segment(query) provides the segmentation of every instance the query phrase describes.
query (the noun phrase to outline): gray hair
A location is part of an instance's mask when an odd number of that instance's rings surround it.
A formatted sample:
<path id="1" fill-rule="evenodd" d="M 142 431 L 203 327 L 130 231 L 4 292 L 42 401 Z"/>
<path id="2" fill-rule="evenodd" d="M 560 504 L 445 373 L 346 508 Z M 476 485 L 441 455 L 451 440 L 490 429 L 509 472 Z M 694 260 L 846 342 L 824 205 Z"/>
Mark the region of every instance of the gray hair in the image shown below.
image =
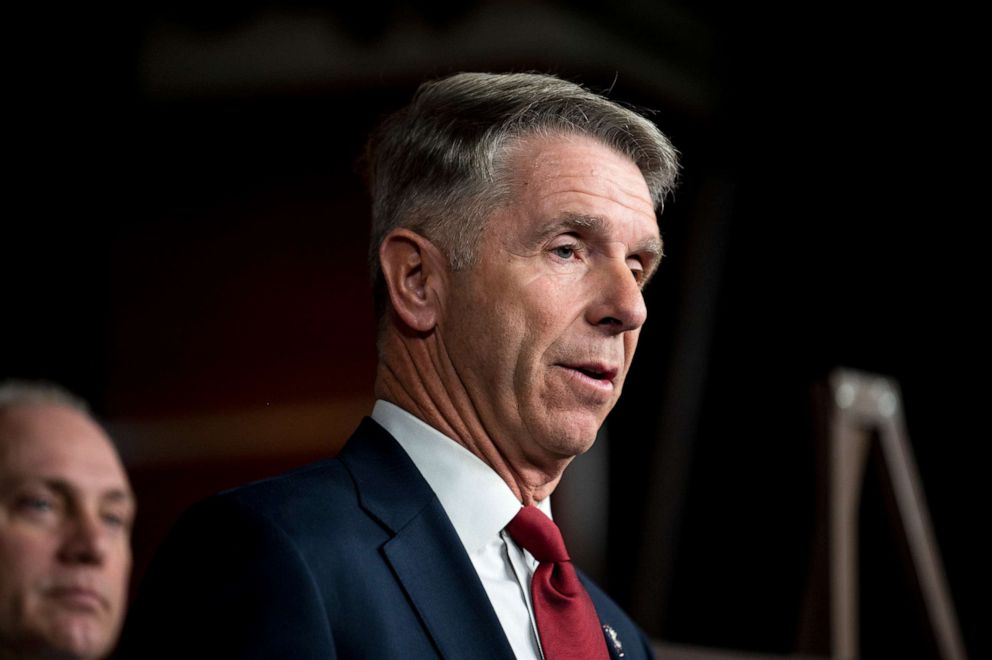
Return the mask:
<path id="1" fill-rule="evenodd" d="M 372 226 L 369 255 L 369 264 L 375 290 L 377 311 L 381 311 L 385 295 L 377 249 L 390 231 L 401 226 L 422 234 L 441 248 L 454 271 L 472 265 L 484 224 L 493 209 L 505 203 L 511 191 L 503 166 L 508 147 L 524 137 L 578 134 L 589 136 L 631 159 L 639 167 L 658 210 L 675 185 L 678 172 L 678 153 L 664 134 L 646 117 L 575 84 L 550 75 L 528 73 L 506 74 L 462 73 L 421 85 L 409 106 L 388 117 L 371 137 L 366 154 L 372 205 Z"/>
<path id="2" fill-rule="evenodd" d="M 91 416 L 90 408 L 85 401 L 62 387 L 53 383 L 41 381 L 31 381 L 7 380 L 0 383 L 0 412 L 15 407 L 33 405 L 59 405 L 71 408 L 86 415 Z"/>

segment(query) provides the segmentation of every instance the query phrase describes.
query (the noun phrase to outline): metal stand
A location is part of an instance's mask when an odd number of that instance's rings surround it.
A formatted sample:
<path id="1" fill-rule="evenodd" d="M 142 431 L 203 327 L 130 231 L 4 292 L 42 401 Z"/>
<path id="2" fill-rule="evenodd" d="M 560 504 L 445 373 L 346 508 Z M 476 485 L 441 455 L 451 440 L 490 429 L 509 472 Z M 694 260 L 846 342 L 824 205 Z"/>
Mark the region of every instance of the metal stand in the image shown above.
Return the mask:
<path id="1" fill-rule="evenodd" d="M 941 657 L 946 660 L 963 660 L 966 656 L 955 612 L 949 593 L 905 428 L 898 388 L 891 379 L 838 369 L 830 378 L 831 407 L 829 419 L 828 460 L 828 499 L 830 602 L 830 644 L 832 657 L 847 660 L 857 658 L 859 653 L 858 606 L 858 511 L 872 437 L 877 437 L 888 474 L 898 517 L 904 529 L 913 571 L 918 581 L 927 616 Z"/>

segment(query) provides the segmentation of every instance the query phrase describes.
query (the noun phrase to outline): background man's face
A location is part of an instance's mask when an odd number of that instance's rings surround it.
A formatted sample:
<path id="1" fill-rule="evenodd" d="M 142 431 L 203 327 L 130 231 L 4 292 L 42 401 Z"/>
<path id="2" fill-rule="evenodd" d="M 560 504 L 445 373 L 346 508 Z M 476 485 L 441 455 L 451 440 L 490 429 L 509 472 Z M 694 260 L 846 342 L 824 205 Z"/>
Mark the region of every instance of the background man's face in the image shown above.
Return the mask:
<path id="1" fill-rule="evenodd" d="M 6 647 L 25 654 L 57 649 L 70 657 L 88 658 L 104 656 L 114 645 L 123 617 L 131 559 L 129 532 L 135 508 L 126 475 L 112 446 L 102 430 L 83 414 L 62 405 L 21 405 L 0 412 L 0 652 Z"/>
<path id="2" fill-rule="evenodd" d="M 647 313 L 640 288 L 657 265 L 661 244 L 652 201 L 642 174 L 633 162 L 588 137 L 525 138 L 509 158 L 515 188 L 513 202 L 494 212 L 487 224 L 476 265 L 452 274 L 451 297 L 440 326 L 452 363 L 491 437 L 512 457 L 538 466 L 586 451 L 618 397 Z"/>

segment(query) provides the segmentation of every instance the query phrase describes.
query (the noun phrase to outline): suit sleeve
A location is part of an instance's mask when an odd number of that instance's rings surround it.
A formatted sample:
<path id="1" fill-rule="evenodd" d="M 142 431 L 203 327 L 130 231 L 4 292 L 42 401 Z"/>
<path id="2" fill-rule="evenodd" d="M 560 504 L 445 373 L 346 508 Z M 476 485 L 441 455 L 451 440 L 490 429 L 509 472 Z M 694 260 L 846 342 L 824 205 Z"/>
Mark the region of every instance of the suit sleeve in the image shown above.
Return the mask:
<path id="1" fill-rule="evenodd" d="M 219 495 L 191 509 L 179 522 L 152 563 L 129 614 L 118 656 L 127 659 L 203 657 L 222 659 L 286 658 L 324 660 L 337 657 L 324 603 L 305 562 L 290 539 L 273 522 Z"/>

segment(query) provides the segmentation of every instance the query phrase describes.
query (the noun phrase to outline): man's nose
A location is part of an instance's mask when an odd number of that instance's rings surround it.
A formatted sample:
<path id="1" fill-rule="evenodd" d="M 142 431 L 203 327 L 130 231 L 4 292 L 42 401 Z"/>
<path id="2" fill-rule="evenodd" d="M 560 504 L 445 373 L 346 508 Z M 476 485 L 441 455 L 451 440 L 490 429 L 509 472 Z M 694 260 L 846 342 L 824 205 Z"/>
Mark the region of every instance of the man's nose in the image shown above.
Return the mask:
<path id="1" fill-rule="evenodd" d="M 588 311 L 589 322 L 608 330 L 609 334 L 617 334 L 628 331 L 639 329 L 646 320 L 647 312 L 641 289 L 625 260 L 610 260 L 601 270 L 596 280 L 593 302 Z"/>
<path id="2" fill-rule="evenodd" d="M 79 513 L 65 522 L 65 529 L 63 541 L 59 551 L 59 559 L 65 563 L 78 564 L 99 564 L 103 562 L 106 554 L 106 532 L 102 527 L 98 516 L 94 514 Z"/>

